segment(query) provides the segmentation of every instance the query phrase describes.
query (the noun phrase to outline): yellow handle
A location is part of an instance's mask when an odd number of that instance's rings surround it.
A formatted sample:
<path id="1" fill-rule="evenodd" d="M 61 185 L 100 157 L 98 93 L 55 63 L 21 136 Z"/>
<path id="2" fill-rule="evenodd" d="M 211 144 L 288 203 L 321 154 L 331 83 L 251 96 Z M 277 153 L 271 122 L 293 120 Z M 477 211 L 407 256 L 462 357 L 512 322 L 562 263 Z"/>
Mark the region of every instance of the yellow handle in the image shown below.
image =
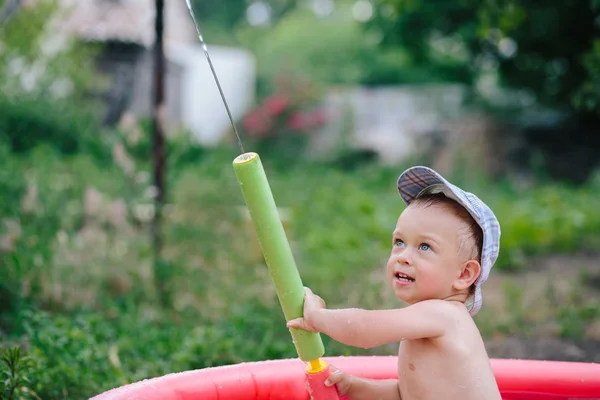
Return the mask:
<path id="1" fill-rule="evenodd" d="M 324 361 L 320 359 L 315 359 L 317 360 L 311 360 L 308 364 L 306 368 L 307 373 L 315 374 L 321 372 L 327 368 L 328 364 Z"/>

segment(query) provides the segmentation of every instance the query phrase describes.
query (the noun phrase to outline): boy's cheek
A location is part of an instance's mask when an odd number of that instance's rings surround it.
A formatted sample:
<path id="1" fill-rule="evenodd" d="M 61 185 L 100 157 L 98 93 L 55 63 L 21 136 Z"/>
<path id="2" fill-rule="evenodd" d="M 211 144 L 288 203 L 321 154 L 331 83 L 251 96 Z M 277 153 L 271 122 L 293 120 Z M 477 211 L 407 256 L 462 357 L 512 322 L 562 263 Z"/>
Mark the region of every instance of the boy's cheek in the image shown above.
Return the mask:
<path id="1" fill-rule="evenodd" d="M 429 275 L 425 275 L 423 276 L 419 276 L 417 280 L 418 286 L 421 291 L 426 292 L 431 292 L 435 290 L 439 285 L 438 280 L 433 277 Z"/>

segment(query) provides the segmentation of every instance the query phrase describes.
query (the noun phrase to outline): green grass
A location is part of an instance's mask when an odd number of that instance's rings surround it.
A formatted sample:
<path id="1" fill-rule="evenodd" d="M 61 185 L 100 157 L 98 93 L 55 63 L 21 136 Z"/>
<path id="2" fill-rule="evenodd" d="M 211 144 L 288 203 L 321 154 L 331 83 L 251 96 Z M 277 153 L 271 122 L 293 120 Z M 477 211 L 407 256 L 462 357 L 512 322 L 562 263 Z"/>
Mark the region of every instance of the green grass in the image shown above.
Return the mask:
<path id="1" fill-rule="evenodd" d="M 16 375 L 28 377 L 19 383 L 21 398 L 84 398 L 104 390 L 138 380 L 183 370 L 248 361 L 296 356 L 267 269 L 258 251 L 252 226 L 240 210 L 245 205 L 230 163 L 237 154 L 230 149 L 178 151 L 169 176 L 169 205 L 166 212 L 163 282 L 171 303 L 165 308 L 160 304 L 154 283 L 146 211 L 151 209 L 152 198 L 148 196 L 148 161 L 139 152 L 134 173 L 128 174 L 108 160 L 98 162 L 83 154 L 65 158 L 48 148 L 38 148 L 32 153 L 16 156 L 4 151 L 0 180 L 2 220 L 15 220 L 22 230 L 11 251 L 0 252 L 0 269 L 4 274 L 0 286 L 0 340 L 5 348 L 20 344 L 28 361 Z M 277 205 L 289 212 L 286 228 L 304 284 L 313 288 L 332 306 L 388 307 L 397 304 L 385 286 L 383 270 L 390 248 L 390 234 L 403 207 L 394 184 L 403 167 L 389 168 L 373 165 L 346 172 L 319 164 L 301 165 L 285 170 L 274 169 L 270 160 L 263 160 Z M 578 189 L 551 182 L 520 189 L 508 182 L 464 181 L 454 176 L 465 189 L 475 192 L 495 210 L 502 226 L 502 254 L 496 268 L 507 271 L 523 269 L 529 256 L 592 250 L 600 241 L 600 209 L 594 206 L 600 193 L 600 179 Z M 557 310 L 557 320 L 564 325 L 561 335 L 575 338 L 598 313 L 583 307 Z M 392 354 L 392 347 L 364 350 L 347 348 L 324 337 L 327 354 Z M 87 187 L 101 193 L 96 211 L 85 210 L 84 194 Z M 509 331 L 525 320 L 519 312 L 506 324 L 487 330 L 486 335 Z M 110 220 L 117 200 L 122 200 L 129 213 L 117 227 Z M 37 188 L 37 200 L 25 208 L 22 201 L 32 184 Z"/>

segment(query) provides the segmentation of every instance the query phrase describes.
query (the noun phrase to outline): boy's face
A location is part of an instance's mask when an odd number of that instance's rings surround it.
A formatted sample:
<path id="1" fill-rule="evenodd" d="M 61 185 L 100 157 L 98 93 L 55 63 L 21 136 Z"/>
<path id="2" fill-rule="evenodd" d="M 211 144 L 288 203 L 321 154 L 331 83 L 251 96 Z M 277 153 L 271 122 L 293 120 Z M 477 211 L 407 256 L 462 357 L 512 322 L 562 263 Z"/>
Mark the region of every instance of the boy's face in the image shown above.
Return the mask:
<path id="1" fill-rule="evenodd" d="M 397 297 L 409 304 L 429 299 L 446 299 L 456 294 L 452 284 L 460 277 L 463 264 L 468 258 L 468 241 L 461 245 L 467 234 L 468 226 L 443 205 L 437 204 L 427 206 L 418 203 L 409 205 L 399 217 L 393 236 L 393 248 L 387 264 L 387 272 L 388 278 Z"/>

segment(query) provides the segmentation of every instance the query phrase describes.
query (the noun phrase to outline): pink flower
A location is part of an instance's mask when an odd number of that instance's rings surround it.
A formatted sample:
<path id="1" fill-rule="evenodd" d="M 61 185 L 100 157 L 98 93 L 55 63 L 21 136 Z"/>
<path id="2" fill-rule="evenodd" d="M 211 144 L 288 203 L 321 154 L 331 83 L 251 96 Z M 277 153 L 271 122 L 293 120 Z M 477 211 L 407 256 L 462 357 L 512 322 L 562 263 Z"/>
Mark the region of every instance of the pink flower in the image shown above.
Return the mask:
<path id="1" fill-rule="evenodd" d="M 262 113 L 259 109 L 249 114 L 244 118 L 243 123 L 244 128 L 248 132 L 249 136 L 259 137 L 267 135 L 268 132 L 271 127 L 272 123 L 270 118 Z"/>
<path id="2" fill-rule="evenodd" d="M 302 130 L 311 129 L 320 126 L 324 125 L 327 121 L 326 115 L 323 111 L 319 110 L 313 110 L 315 111 L 303 112 L 295 112 L 291 114 L 287 121 L 288 128 L 294 130 Z"/>
<path id="3" fill-rule="evenodd" d="M 289 117 L 287 120 L 287 124 L 289 129 L 296 130 L 301 130 L 305 129 L 307 125 L 306 122 L 307 122 L 305 116 L 302 112 L 293 112 Z"/>
<path id="4" fill-rule="evenodd" d="M 289 102 L 286 96 L 279 95 L 274 95 L 267 99 L 264 105 L 264 109 L 269 115 L 276 116 L 282 113 L 288 106 Z"/>

